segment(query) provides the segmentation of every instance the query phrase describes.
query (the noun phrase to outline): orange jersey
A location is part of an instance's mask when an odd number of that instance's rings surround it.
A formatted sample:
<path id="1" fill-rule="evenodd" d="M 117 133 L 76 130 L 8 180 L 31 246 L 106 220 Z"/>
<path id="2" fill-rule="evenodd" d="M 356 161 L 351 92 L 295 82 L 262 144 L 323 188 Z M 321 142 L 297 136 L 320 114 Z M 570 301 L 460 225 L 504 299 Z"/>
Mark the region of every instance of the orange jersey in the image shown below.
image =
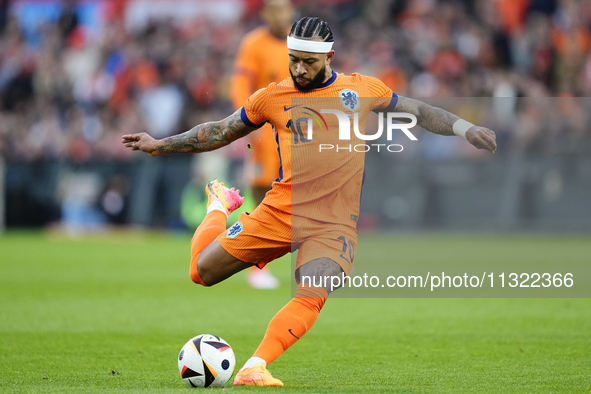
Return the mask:
<path id="1" fill-rule="evenodd" d="M 241 43 L 235 65 L 235 70 L 231 87 L 231 95 L 235 108 L 240 108 L 255 91 L 268 85 L 273 82 L 278 82 L 290 76 L 289 67 L 288 51 L 285 39 L 280 39 L 271 34 L 267 27 L 260 27 L 247 34 Z M 269 188 L 272 182 L 278 177 L 279 159 L 277 152 L 277 146 L 274 140 L 272 128 L 269 124 L 251 134 L 249 139 L 252 149 L 248 157 L 247 176 L 251 185 Z"/>
<path id="2" fill-rule="evenodd" d="M 252 93 L 261 88 L 266 87 L 273 82 L 278 82 L 290 76 L 289 71 L 289 64 L 288 51 L 286 43 L 286 39 L 280 39 L 272 35 L 267 27 L 259 27 L 246 35 L 242 41 L 239 49 L 235 64 L 235 73 L 233 77 L 231 89 L 232 100 L 234 104 L 235 108 L 240 108 L 246 101 Z"/>
<path id="3" fill-rule="evenodd" d="M 281 161 L 280 180 L 274 183 L 271 191 L 267 193 L 264 203 L 289 214 L 309 218 L 328 223 L 342 224 L 355 227 L 359 212 L 365 157 L 363 152 L 355 151 L 352 147 L 366 142 L 355 135 L 352 122 L 348 123 L 350 135 L 348 140 L 340 140 L 339 120 L 335 114 L 322 112 L 322 110 L 337 110 L 343 112 L 351 119 L 358 118 L 358 131 L 363 134 L 367 117 L 373 109 L 388 107 L 398 97 L 378 79 L 357 74 L 349 76 L 333 73 L 332 77 L 318 88 L 307 92 L 300 92 L 294 86 L 291 78 L 270 85 L 254 93 L 247 101 L 242 110 L 242 119 L 246 125 L 258 125 L 269 121 L 274 127 L 276 140 L 279 147 Z M 340 149 L 321 150 L 322 146 L 330 145 L 344 147 Z"/>

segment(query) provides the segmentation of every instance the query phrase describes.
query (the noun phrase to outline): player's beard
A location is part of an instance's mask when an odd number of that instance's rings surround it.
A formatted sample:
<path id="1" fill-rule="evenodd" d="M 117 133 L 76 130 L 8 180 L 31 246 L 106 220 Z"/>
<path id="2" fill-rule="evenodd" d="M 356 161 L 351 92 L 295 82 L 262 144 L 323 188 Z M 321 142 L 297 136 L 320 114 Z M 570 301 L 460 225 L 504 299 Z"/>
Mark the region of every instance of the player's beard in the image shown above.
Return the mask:
<path id="1" fill-rule="evenodd" d="M 326 66 L 323 67 L 312 80 L 309 80 L 308 84 L 304 86 L 297 82 L 296 78 L 290 70 L 290 74 L 292 78 L 295 87 L 300 91 L 304 92 L 312 90 L 319 87 L 323 84 L 325 76 L 326 70 Z M 304 77 L 299 77 L 302 78 Z"/>

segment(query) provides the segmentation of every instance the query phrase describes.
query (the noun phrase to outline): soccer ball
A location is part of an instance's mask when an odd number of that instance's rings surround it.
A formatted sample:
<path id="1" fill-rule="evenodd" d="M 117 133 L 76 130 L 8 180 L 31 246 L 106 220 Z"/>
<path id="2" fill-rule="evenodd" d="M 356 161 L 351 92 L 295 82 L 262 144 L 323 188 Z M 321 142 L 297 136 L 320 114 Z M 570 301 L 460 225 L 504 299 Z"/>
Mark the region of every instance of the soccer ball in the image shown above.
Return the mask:
<path id="1" fill-rule="evenodd" d="M 178 357 L 178 365 L 181 378 L 191 387 L 220 387 L 224 386 L 234 373 L 236 363 L 234 353 L 232 349 L 228 343 L 219 337 L 213 335 L 203 334 L 193 338 L 186 343 L 181 350 Z"/>

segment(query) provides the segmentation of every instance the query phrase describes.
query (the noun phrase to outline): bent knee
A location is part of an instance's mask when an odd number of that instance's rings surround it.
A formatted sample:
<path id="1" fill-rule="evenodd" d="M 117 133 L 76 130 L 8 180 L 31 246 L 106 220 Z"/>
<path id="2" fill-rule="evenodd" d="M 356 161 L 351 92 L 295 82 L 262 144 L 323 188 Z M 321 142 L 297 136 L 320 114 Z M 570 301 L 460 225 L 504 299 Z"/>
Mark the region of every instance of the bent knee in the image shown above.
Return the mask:
<path id="1" fill-rule="evenodd" d="M 210 286 L 205 283 L 209 283 L 205 281 L 199 270 L 199 269 L 196 257 L 191 261 L 190 270 L 190 278 L 194 283 L 202 285 L 208 287 L 206 286 Z"/>
<path id="2" fill-rule="evenodd" d="M 212 286 L 224 280 L 238 272 L 253 265 L 250 263 L 246 263 L 235 258 L 222 248 L 217 241 L 215 241 L 204 249 L 199 255 L 192 258 L 191 265 L 191 279 L 195 282 L 207 286 Z"/>
<path id="3" fill-rule="evenodd" d="M 194 283 L 199 284 L 203 286 L 208 286 L 203 280 L 200 275 L 196 272 L 191 271 L 190 274 L 190 278 Z"/>
<path id="4" fill-rule="evenodd" d="M 205 267 L 201 267 L 199 270 L 199 276 L 201 280 L 200 284 L 207 287 L 212 286 L 218 283 L 219 283 L 219 281 L 216 277 L 212 270 L 208 269 Z"/>

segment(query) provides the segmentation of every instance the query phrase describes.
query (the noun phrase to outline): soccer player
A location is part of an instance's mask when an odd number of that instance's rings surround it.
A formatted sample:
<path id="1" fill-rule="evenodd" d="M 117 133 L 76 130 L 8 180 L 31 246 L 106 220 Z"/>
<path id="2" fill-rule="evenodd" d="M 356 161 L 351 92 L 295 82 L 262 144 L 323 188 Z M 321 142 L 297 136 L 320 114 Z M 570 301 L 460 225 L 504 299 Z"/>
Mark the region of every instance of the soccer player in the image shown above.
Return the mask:
<path id="1" fill-rule="evenodd" d="M 254 30 L 246 35 L 241 42 L 235 65 L 235 73 L 233 77 L 231 88 L 231 95 L 235 108 L 241 108 L 250 96 L 259 89 L 266 87 L 273 82 L 279 82 L 289 77 L 289 69 L 286 39 L 293 21 L 294 9 L 290 0 L 265 0 L 261 14 L 267 25 Z M 279 177 L 280 162 L 276 143 L 271 124 L 266 124 L 249 135 L 251 149 L 247 156 L 246 167 L 246 174 L 252 190 L 252 194 L 257 205 L 261 203 L 266 193 L 271 188 L 271 184 Z M 266 267 L 262 270 L 253 266 L 248 273 L 248 282 L 252 287 L 262 289 L 279 287 L 279 282 Z"/>
<path id="2" fill-rule="evenodd" d="M 144 133 L 123 136 L 122 141 L 126 147 L 156 156 L 165 154 L 206 152 L 228 144 L 250 133 L 267 121 L 274 125 L 279 144 L 282 167 L 281 180 L 274 183 L 261 204 L 250 215 L 241 213 L 240 220 L 226 231 L 225 226 L 227 214 L 240 206 L 242 199 L 237 192 L 216 181 L 211 182 L 205 187 L 210 199 L 206 217 L 195 233 L 191 243 L 190 278 L 203 286 L 211 286 L 254 264 L 261 266 L 295 249 L 299 249 L 295 273 L 296 279 L 306 276 L 319 284 L 323 277 L 349 275 L 357 241 L 356 226 L 363 173 L 364 155 L 356 152 L 331 150 L 319 153 L 316 141 L 338 143 L 339 134 L 332 131 L 333 121 L 324 131 L 313 129 L 313 135 L 304 137 L 292 129 L 295 108 L 291 100 L 305 100 L 307 105 L 313 105 L 313 101 L 332 97 L 346 105 L 361 119 L 365 119 L 371 110 L 404 112 L 416 116 L 419 125 L 431 132 L 443 135 L 461 135 L 477 148 L 494 153 L 496 145 L 494 132 L 486 128 L 475 126 L 442 109 L 436 108 L 414 99 L 398 96 L 377 79 L 357 74 L 349 76 L 335 73 L 330 66 L 334 57 L 332 32 L 327 23 L 317 18 L 305 17 L 293 24 L 287 40 L 291 78 L 259 90 L 248 99 L 242 108 L 223 120 L 201 124 L 182 134 L 157 140 Z M 283 386 L 281 381 L 272 377 L 266 367 L 305 334 L 313 325 L 331 290 L 329 286 L 317 287 L 299 284 L 293 299 L 273 317 L 257 350 L 235 377 L 234 385 Z M 366 97 L 366 105 L 357 108 L 356 99 Z M 292 198 L 297 185 L 299 196 Z"/>

